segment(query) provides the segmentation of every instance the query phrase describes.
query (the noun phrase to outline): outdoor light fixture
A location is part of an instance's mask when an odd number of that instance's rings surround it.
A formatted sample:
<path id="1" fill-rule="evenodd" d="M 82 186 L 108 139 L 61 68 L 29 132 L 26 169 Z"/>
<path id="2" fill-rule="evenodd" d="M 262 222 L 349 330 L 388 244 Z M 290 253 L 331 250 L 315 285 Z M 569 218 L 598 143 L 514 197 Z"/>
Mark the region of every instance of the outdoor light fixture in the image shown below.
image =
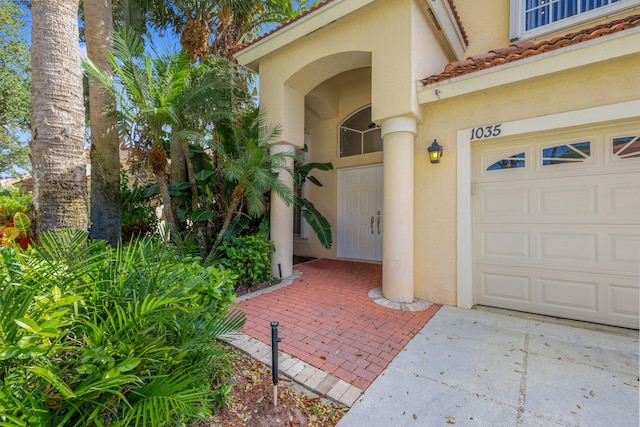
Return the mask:
<path id="1" fill-rule="evenodd" d="M 428 147 L 428 151 L 431 164 L 432 163 L 439 163 L 443 153 L 443 146 L 439 145 L 436 139 L 434 139 L 433 143 Z"/>

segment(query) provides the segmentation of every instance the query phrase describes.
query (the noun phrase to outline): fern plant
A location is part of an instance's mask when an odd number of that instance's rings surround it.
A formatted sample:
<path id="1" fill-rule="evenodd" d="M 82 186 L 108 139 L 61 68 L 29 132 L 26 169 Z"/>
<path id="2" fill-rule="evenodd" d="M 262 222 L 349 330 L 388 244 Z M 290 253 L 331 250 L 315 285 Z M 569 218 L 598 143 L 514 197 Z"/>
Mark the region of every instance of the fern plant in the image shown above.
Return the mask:
<path id="1" fill-rule="evenodd" d="M 0 425 L 25 426 L 157 426 L 174 425 L 205 416 L 215 409 L 214 402 L 219 401 L 229 363 L 216 338 L 243 326 L 244 316 L 241 312 L 228 313 L 227 308 L 233 297 L 232 290 L 233 282 L 224 271 L 202 267 L 195 258 L 181 258 L 170 246 L 153 240 L 135 240 L 131 244 L 113 249 L 100 242 L 89 241 L 85 232 L 66 230 L 44 235 L 38 246 L 21 252 L 9 247 L 0 250 L 0 270 L 5 278 L 0 281 Z"/>

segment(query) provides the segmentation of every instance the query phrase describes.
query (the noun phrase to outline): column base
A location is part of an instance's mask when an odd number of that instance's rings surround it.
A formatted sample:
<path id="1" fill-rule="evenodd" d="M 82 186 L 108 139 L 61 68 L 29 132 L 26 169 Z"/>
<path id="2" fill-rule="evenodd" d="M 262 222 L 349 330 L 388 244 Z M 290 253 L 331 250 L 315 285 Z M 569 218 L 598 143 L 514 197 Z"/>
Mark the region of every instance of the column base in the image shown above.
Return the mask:
<path id="1" fill-rule="evenodd" d="M 385 298 L 382 293 L 382 288 L 378 287 L 370 290 L 368 294 L 369 298 L 375 303 L 384 307 L 396 310 L 403 311 L 422 311 L 426 310 L 434 304 L 424 300 L 415 299 L 415 297 L 412 302 L 408 303 L 402 302 L 397 302 L 391 301 Z"/>

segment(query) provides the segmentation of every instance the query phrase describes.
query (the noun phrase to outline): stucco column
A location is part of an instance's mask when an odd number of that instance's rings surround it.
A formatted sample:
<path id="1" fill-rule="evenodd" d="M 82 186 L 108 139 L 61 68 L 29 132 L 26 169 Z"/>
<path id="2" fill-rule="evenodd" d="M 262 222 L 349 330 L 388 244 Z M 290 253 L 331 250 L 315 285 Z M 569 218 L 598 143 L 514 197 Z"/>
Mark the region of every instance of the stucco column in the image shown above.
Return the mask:
<path id="1" fill-rule="evenodd" d="M 293 206 L 287 206 L 281 198 L 272 190 L 270 205 L 270 235 L 275 247 L 275 251 L 272 257 L 272 273 L 274 277 L 287 277 L 291 275 L 293 271 Z M 295 153 L 295 147 L 287 143 L 279 143 L 272 146 L 270 150 L 272 154 L 279 153 Z M 279 180 L 284 183 L 287 187 L 293 191 L 293 178 L 290 173 L 283 171 L 279 171 Z M 288 158 L 286 167 L 292 170 L 294 165 L 292 158 Z"/>
<path id="2" fill-rule="evenodd" d="M 385 120 L 382 125 L 382 136 L 384 140 L 383 160 L 384 170 L 384 190 L 383 201 L 384 217 L 383 240 L 383 271 L 382 292 L 384 297 L 392 302 L 413 303 L 414 297 L 414 145 L 417 129 L 416 120 L 405 117 L 399 117 Z"/>

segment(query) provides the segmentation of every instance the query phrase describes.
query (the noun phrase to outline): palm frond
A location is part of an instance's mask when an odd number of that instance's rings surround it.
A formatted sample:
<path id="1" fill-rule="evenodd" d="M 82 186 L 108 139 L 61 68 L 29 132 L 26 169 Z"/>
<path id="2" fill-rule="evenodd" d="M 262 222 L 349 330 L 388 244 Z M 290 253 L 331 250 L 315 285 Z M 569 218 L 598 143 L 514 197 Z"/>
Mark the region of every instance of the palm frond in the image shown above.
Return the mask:
<path id="1" fill-rule="evenodd" d="M 153 379 L 143 387 L 131 391 L 129 401 L 132 409 L 127 414 L 124 422 L 136 426 L 165 426 L 167 420 L 178 420 L 184 417 L 191 418 L 209 414 L 210 391 L 208 387 L 208 381 L 203 381 L 202 372 L 190 367 L 175 371 L 169 376 L 160 376 Z"/>

